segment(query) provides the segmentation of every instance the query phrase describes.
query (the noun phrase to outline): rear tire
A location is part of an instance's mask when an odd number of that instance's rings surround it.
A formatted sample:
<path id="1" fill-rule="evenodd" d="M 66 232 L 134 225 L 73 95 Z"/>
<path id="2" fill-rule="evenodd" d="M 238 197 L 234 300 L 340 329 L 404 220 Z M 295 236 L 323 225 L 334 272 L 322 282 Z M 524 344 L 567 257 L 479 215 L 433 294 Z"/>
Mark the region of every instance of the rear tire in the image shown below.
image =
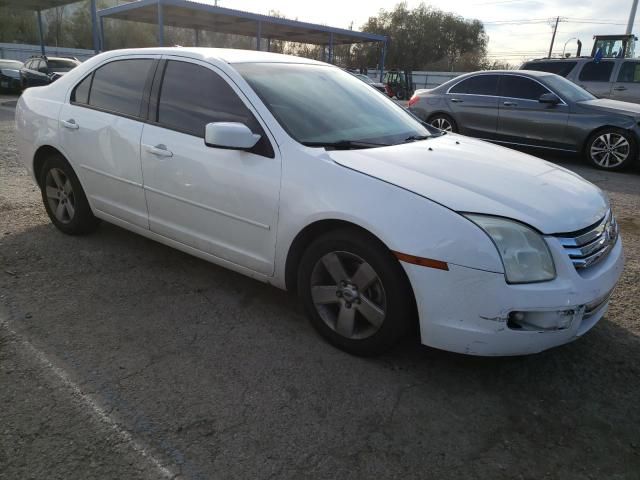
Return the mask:
<path id="1" fill-rule="evenodd" d="M 44 163 L 39 178 L 43 202 L 48 215 L 54 225 L 65 234 L 74 235 L 79 235 L 91 233 L 97 228 L 100 222 L 93 214 L 83 189 L 74 171 L 67 161 L 60 155 L 51 155 Z"/>
<path id="2" fill-rule="evenodd" d="M 315 240 L 303 254 L 298 272 L 298 291 L 306 311 L 314 328 L 333 345 L 351 354 L 362 356 L 376 355 L 390 348 L 407 333 L 409 327 L 415 319 L 415 304 L 409 282 L 401 265 L 391 252 L 375 238 L 357 229 L 345 228 L 328 233 Z"/>
<path id="3" fill-rule="evenodd" d="M 441 130 L 454 133 L 458 132 L 457 126 L 453 118 L 446 114 L 442 113 L 438 113 L 431 116 L 427 121 L 430 125 Z"/>
<path id="4" fill-rule="evenodd" d="M 633 134 L 625 130 L 611 127 L 601 130 L 591 135 L 587 141 L 584 152 L 587 159 L 591 165 L 598 169 L 605 170 L 622 170 L 628 168 L 637 160 L 638 152 L 637 142 Z"/>

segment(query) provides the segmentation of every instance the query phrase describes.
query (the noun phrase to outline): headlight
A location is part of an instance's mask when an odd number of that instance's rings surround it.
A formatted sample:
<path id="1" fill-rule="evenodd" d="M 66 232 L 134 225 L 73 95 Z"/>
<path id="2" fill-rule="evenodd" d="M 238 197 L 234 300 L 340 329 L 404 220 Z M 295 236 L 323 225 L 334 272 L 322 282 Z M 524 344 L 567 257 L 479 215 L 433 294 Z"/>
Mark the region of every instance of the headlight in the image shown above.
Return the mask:
<path id="1" fill-rule="evenodd" d="M 518 222 L 504 218 L 473 214 L 467 214 L 466 217 L 480 227 L 493 241 L 501 257 L 504 267 L 507 283 L 525 283 L 546 281 L 554 279 L 556 275 L 555 268 L 551 254 L 545 241 L 541 235 L 532 229 Z"/>

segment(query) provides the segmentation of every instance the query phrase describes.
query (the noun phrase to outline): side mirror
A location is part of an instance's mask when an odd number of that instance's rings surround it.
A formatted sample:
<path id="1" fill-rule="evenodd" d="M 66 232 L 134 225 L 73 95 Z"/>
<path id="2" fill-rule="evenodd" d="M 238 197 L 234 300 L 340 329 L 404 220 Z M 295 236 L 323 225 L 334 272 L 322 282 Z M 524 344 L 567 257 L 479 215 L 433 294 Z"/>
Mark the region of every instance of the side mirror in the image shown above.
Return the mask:
<path id="1" fill-rule="evenodd" d="M 251 149 L 260 140 L 261 135 L 252 133 L 250 129 L 244 124 L 236 122 L 214 122 L 206 125 L 205 130 L 205 143 L 207 146 L 221 148 L 243 150 Z"/>
<path id="2" fill-rule="evenodd" d="M 542 94 L 539 98 L 538 102 L 545 104 L 556 105 L 560 103 L 560 99 L 554 94 L 549 92 Z"/>

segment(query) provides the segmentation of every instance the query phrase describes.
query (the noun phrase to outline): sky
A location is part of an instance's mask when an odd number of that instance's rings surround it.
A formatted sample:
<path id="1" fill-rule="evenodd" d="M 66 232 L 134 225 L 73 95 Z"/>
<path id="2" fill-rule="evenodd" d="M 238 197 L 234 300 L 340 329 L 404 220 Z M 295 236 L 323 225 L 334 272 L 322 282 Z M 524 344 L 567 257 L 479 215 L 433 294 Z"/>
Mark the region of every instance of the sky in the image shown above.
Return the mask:
<path id="1" fill-rule="evenodd" d="M 590 54 L 593 34 L 616 34 L 625 32 L 632 0 L 608 0 L 599 2 L 586 0 L 431 0 L 423 3 L 445 11 L 453 12 L 467 19 L 477 19 L 483 21 L 489 37 L 489 58 L 517 64 L 528 58 L 546 56 L 552 36 L 552 19 L 561 16 L 553 52 L 560 55 L 566 42 L 566 52 L 576 53 L 576 36 L 583 42 L 583 54 Z M 392 9 L 398 0 L 234 0 L 217 0 L 220 6 L 265 14 L 272 10 L 277 10 L 289 18 L 348 29 L 352 22 L 356 31 L 371 16 L 375 16 L 380 9 Z M 408 0 L 409 8 L 418 5 L 420 1 Z M 199 0 L 205 3 L 214 3 L 214 0 Z M 634 24 L 640 28 L 640 21 Z"/>

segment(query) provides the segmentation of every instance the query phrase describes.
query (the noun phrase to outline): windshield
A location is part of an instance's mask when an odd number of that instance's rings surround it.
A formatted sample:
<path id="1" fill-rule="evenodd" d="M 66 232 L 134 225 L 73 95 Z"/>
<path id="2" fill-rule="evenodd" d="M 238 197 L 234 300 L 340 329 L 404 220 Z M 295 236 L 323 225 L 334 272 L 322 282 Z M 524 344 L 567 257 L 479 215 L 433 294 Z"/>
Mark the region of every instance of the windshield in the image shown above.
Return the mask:
<path id="1" fill-rule="evenodd" d="M 254 90 L 287 133 L 298 142 L 306 144 L 361 142 L 360 148 L 389 145 L 433 135 L 436 131 L 430 131 L 408 112 L 352 75 L 337 68 L 321 65 L 262 63 L 233 65 Z"/>
<path id="2" fill-rule="evenodd" d="M 558 95 L 565 100 L 576 102 L 591 100 L 593 100 L 597 98 L 581 87 L 562 77 L 555 75 L 544 76 L 544 80 L 549 87 Z"/>
<path id="3" fill-rule="evenodd" d="M 23 64 L 22 63 L 18 61 L 6 60 L 0 60 L 0 68 L 13 69 L 18 69 L 22 68 Z"/>
<path id="4" fill-rule="evenodd" d="M 48 62 L 49 71 L 61 73 L 70 71 L 79 64 L 72 60 L 55 60 L 49 59 Z"/>

